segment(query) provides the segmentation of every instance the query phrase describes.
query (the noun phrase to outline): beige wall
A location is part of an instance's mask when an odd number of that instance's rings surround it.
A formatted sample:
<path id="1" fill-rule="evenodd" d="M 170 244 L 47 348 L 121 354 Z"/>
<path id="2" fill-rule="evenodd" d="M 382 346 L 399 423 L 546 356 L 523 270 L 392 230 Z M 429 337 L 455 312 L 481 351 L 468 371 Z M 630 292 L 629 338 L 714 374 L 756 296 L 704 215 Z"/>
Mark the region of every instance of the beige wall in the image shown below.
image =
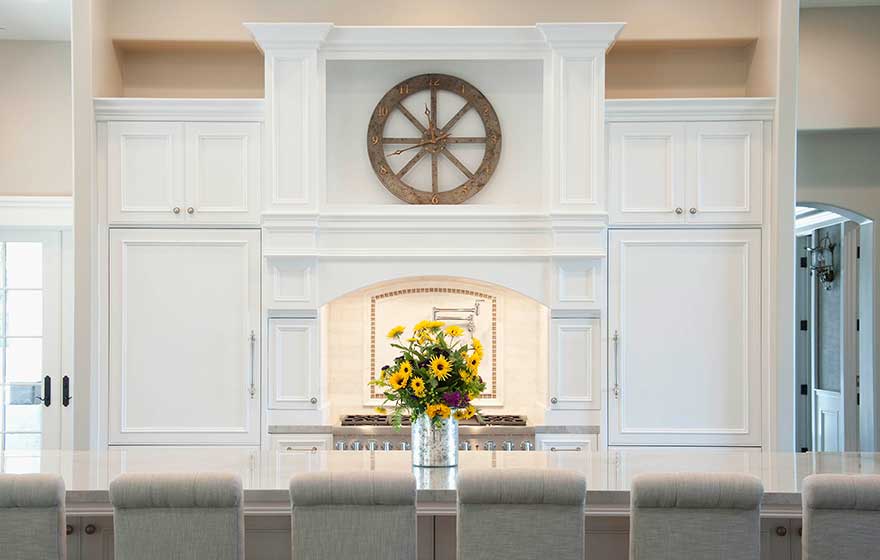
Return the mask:
<path id="1" fill-rule="evenodd" d="M 81 0 L 90 4 L 92 51 L 92 77 L 93 97 L 113 97 L 122 95 L 122 79 L 120 66 L 117 53 L 111 33 L 111 11 L 114 5 L 114 0 Z"/>
<path id="2" fill-rule="evenodd" d="M 0 41 L 0 195 L 70 195 L 72 191 L 72 138 L 71 75 L 70 43 L 42 41 Z"/>
<path id="3" fill-rule="evenodd" d="M 432 2 L 404 0 L 331 0 L 309 1 L 268 0 L 114 0 L 112 32 L 115 39 L 242 41 L 250 39 L 240 23 L 258 21 L 307 21 L 331 22 L 342 25 L 507 25 L 565 21 L 619 21 L 628 22 L 621 38 L 628 40 L 672 39 L 747 39 L 756 37 L 757 5 L 761 0 L 560 0 L 547 1 L 525 0 L 448 0 L 444 2 Z"/>
<path id="4" fill-rule="evenodd" d="M 811 9 L 801 10 L 800 37 L 799 128 L 813 130 L 851 128 L 880 127 L 880 104 L 877 99 L 880 88 L 880 6 L 856 8 Z"/>

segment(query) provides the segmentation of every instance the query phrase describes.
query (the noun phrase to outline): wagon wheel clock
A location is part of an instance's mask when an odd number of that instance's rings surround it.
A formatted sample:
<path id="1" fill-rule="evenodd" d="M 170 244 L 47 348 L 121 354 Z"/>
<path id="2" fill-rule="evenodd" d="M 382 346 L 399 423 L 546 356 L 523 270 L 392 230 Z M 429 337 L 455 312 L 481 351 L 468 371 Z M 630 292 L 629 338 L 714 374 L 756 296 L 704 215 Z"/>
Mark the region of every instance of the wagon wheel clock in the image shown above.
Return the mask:
<path id="1" fill-rule="evenodd" d="M 492 105 L 478 89 L 464 80 L 445 74 L 423 74 L 402 81 L 385 94 L 374 110 L 368 128 L 367 143 L 371 164 L 378 178 L 389 191 L 403 201 L 413 204 L 458 204 L 473 196 L 485 186 L 496 169 L 500 157 L 502 137 L 499 119 Z M 438 91 L 450 92 L 462 101 L 459 110 L 445 123 L 438 123 Z M 458 144 L 482 145 L 483 155 L 478 167 L 472 170 L 457 157 L 450 148 Z M 484 134 L 480 136 L 455 135 L 456 124 L 470 111 L 475 111 L 482 122 Z M 445 159 L 459 171 L 464 181 L 450 189 L 441 190 L 438 175 L 439 164 Z M 387 137 L 384 133 L 388 119 L 398 112 L 412 125 L 413 135 L 408 137 Z M 431 185 L 419 186 L 408 183 L 407 174 L 425 157 L 430 157 L 431 173 Z M 418 116 L 402 103 L 412 95 L 429 89 L 430 101 L 425 104 L 424 117 Z"/>

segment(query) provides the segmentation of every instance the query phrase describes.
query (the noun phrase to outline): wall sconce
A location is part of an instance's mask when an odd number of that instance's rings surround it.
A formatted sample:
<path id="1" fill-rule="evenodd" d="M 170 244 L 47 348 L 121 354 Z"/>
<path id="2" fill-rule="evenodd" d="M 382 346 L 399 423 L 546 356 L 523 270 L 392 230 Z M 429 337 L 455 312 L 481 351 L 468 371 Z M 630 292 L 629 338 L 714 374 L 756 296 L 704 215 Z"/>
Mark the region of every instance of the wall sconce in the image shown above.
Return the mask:
<path id="1" fill-rule="evenodd" d="M 835 279 L 834 262 L 833 255 L 836 244 L 832 242 L 827 232 L 825 237 L 821 238 L 817 246 L 805 249 L 811 256 L 810 270 L 815 273 L 817 278 L 822 284 L 825 290 L 830 290 Z"/>

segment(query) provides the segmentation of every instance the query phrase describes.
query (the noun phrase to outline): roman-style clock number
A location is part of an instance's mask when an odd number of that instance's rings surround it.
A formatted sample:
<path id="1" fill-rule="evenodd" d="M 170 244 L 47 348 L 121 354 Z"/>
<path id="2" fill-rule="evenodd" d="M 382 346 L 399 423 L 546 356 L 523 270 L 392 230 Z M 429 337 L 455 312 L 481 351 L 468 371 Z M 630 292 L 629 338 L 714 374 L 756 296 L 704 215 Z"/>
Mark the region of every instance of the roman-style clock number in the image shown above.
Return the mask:
<path id="1" fill-rule="evenodd" d="M 453 76 L 441 74 L 423 74 L 408 79 L 392 87 L 377 104 L 370 121 L 367 137 L 367 146 L 371 164 L 378 178 L 388 190 L 403 201 L 414 204 L 455 204 L 463 202 L 481 190 L 489 180 L 496 169 L 500 157 L 502 137 L 499 119 L 492 105 L 480 91 L 467 82 Z M 451 147 L 457 144 L 483 145 L 483 157 L 477 169 L 471 169 L 456 156 Z M 458 99 L 459 109 L 444 123 L 438 122 L 438 91 L 452 92 Z M 475 136 L 456 135 L 456 126 L 469 111 L 475 111 L 482 123 L 485 134 Z M 408 183 L 406 177 L 421 160 L 430 156 L 431 184 L 420 188 Z M 439 178 L 440 161 L 447 161 L 460 172 L 465 180 L 451 189 L 441 190 Z M 385 128 L 389 118 L 397 112 L 403 116 L 413 131 L 410 136 L 390 137 L 385 135 Z M 429 89 L 430 97 L 422 116 L 417 116 L 402 103 L 407 97 Z M 395 172 L 390 162 L 405 157 L 405 161 Z"/>

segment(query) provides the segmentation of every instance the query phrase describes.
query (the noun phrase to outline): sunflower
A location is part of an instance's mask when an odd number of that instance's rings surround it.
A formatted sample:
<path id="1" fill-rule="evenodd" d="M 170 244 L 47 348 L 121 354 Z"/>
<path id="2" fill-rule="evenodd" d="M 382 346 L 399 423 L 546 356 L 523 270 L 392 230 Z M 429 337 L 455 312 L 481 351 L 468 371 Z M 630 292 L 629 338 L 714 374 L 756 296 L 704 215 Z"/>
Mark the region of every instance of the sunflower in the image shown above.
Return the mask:
<path id="1" fill-rule="evenodd" d="M 454 412 L 454 416 L 456 420 L 464 420 L 468 418 L 466 409 L 458 409 Z"/>
<path id="2" fill-rule="evenodd" d="M 471 373 L 469 369 L 465 368 L 458 371 L 458 374 L 461 379 L 466 382 L 470 382 L 469 381 L 471 377 Z"/>
<path id="3" fill-rule="evenodd" d="M 425 320 L 418 322 L 413 328 L 414 333 L 418 333 L 421 331 L 428 329 L 431 322 L 426 320 Z"/>
<path id="4" fill-rule="evenodd" d="M 476 356 L 482 357 L 483 355 L 483 351 L 484 349 L 482 343 L 477 338 L 473 338 L 472 341 L 472 345 L 474 349 L 474 354 L 478 355 Z"/>
<path id="5" fill-rule="evenodd" d="M 390 376 L 389 382 L 390 386 L 395 390 L 399 390 L 405 387 L 409 380 L 409 375 L 402 372 L 402 371 L 398 371 Z"/>
<path id="6" fill-rule="evenodd" d="M 451 413 L 451 409 L 447 406 L 443 404 L 435 404 L 429 405 L 426 409 L 426 413 L 428 417 L 433 419 L 436 416 L 445 419 L 449 417 Z"/>
<path id="7" fill-rule="evenodd" d="M 419 377 L 414 377 L 410 383 L 411 388 L 416 397 L 421 398 L 425 397 L 425 384 L 423 380 Z"/>
<path id="8" fill-rule="evenodd" d="M 375 413 L 382 414 L 382 415 L 387 414 L 387 410 L 385 407 L 381 406 L 378 406 L 374 408 Z"/>
<path id="9" fill-rule="evenodd" d="M 436 321 L 431 321 L 427 323 L 427 328 L 431 329 L 440 328 L 444 326 L 446 324 L 442 321 L 438 321 L 434 320 Z"/>
<path id="10" fill-rule="evenodd" d="M 481 360 L 481 356 L 475 353 L 474 353 L 467 357 L 466 363 L 467 367 L 471 372 L 476 373 L 479 367 Z"/>
<path id="11" fill-rule="evenodd" d="M 451 325 L 445 328 L 445 333 L 452 337 L 458 337 L 462 336 L 463 332 L 464 332 L 462 328 L 455 325 Z"/>
<path id="12" fill-rule="evenodd" d="M 466 414 L 466 418 L 469 419 L 475 416 L 476 414 L 476 408 L 472 405 L 468 405 L 466 409 L 465 408 Z"/>
<path id="13" fill-rule="evenodd" d="M 408 378 L 412 373 L 412 367 L 409 361 L 404 361 L 398 366 L 398 371 L 404 373 Z"/>
<path id="14" fill-rule="evenodd" d="M 430 363 L 430 368 L 432 375 L 441 381 L 446 380 L 450 373 L 450 365 L 447 359 L 443 356 L 436 356 Z"/>
<path id="15" fill-rule="evenodd" d="M 405 330 L 403 326 L 397 326 L 393 327 L 388 333 L 386 337 L 390 339 L 397 338 L 402 335 Z"/>

